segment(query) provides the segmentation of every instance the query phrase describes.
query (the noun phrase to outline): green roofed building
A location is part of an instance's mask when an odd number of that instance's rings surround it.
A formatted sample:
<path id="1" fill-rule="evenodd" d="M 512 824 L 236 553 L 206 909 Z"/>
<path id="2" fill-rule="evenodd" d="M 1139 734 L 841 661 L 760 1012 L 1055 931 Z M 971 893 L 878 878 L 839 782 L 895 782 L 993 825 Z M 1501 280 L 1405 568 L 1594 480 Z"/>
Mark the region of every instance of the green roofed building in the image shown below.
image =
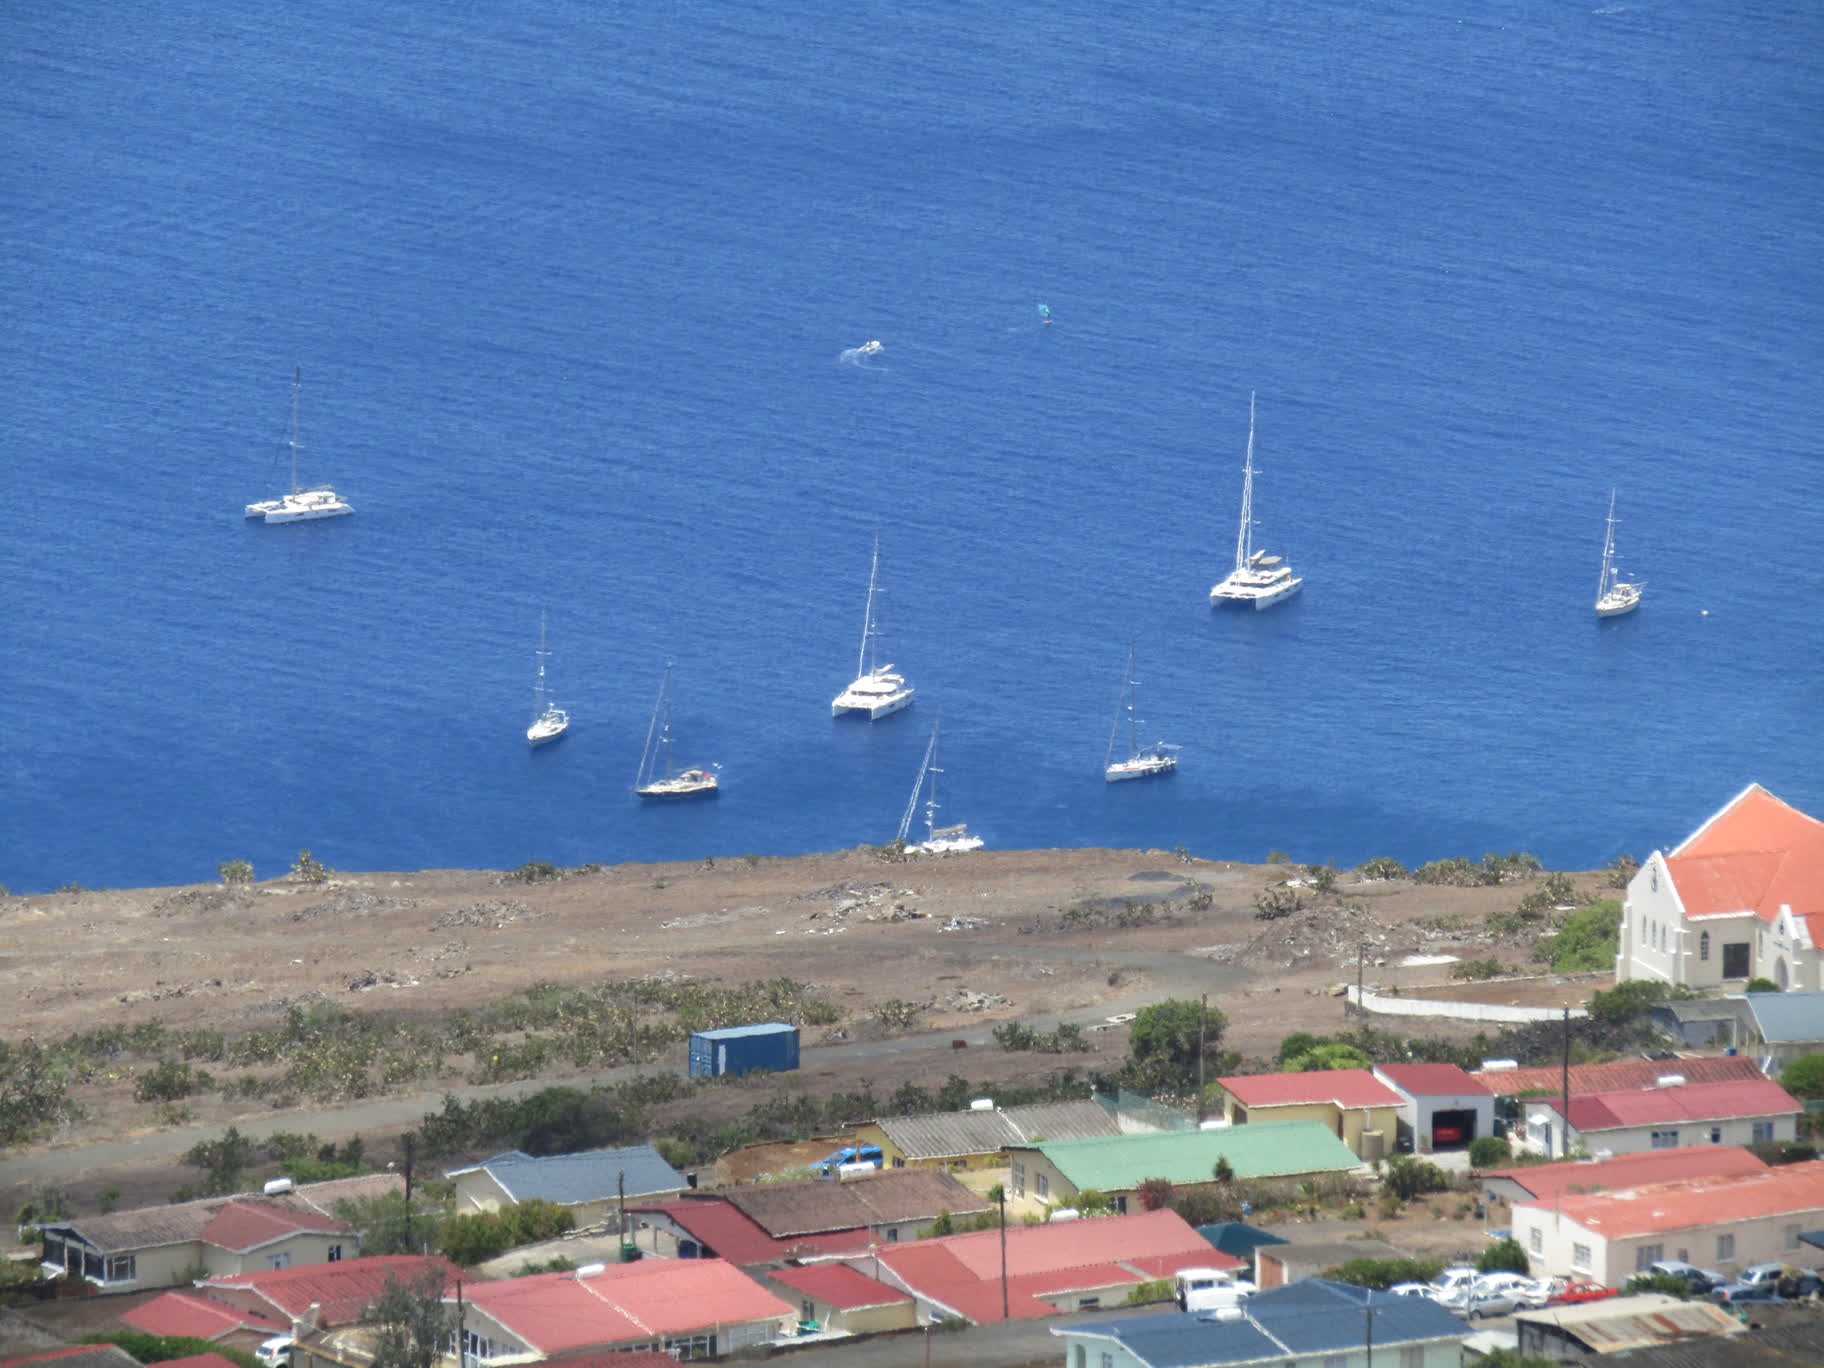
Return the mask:
<path id="1" fill-rule="evenodd" d="M 1069 1206 L 1079 1192 L 1092 1189 L 1106 1194 L 1120 1213 L 1138 1206 L 1129 1200 L 1147 1179 L 1164 1178 L 1179 1188 L 1211 1183 L 1218 1160 L 1226 1159 L 1236 1179 L 1297 1179 L 1352 1170 L 1363 1163 L 1326 1124 L 1299 1121 L 1009 1146 L 1012 1195 L 1031 1197 L 1051 1205 Z"/>

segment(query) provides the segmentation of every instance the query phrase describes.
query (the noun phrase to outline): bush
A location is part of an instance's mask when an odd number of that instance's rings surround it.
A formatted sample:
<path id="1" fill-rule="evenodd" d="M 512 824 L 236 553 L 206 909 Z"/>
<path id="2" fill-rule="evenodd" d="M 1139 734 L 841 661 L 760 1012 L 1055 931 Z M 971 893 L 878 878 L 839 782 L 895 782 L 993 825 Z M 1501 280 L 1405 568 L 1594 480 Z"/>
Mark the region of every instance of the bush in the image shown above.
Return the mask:
<path id="1" fill-rule="evenodd" d="M 1507 1238 L 1490 1245 L 1477 1260 L 1475 1266 L 1479 1273 L 1508 1272 L 1527 1274 L 1530 1270 L 1527 1254 L 1520 1244 L 1512 1238 Z"/>
<path id="2" fill-rule="evenodd" d="M 1404 878 L 1409 874 L 1407 868 L 1398 861 L 1387 857 L 1377 857 L 1366 862 L 1357 869 L 1358 876 L 1365 880 L 1386 880 Z"/>
<path id="3" fill-rule="evenodd" d="M 1297 890 L 1282 885 L 1278 885 L 1264 890 L 1257 895 L 1255 901 L 1255 918 L 1262 920 L 1280 919 L 1301 910 L 1303 904 Z"/>
<path id="4" fill-rule="evenodd" d="M 1173 1300 L 1175 1294 L 1173 1281 L 1169 1279 L 1148 1280 L 1137 1284 L 1129 1289 L 1124 1304 L 1132 1306 Z"/>
<path id="5" fill-rule="evenodd" d="M 1481 1136 L 1472 1141 L 1469 1148 L 1469 1156 L 1472 1169 L 1486 1170 L 1512 1162 L 1511 1147 L 1505 1139 L 1493 1136 Z"/>
<path id="6" fill-rule="evenodd" d="M 250 862 L 243 860 L 233 860 L 220 863 L 218 867 L 218 873 L 223 883 L 232 886 L 251 884 L 254 880 L 254 869 Z"/>
<path id="7" fill-rule="evenodd" d="M 330 876 L 330 871 L 312 856 L 310 850 L 306 849 L 300 852 L 290 872 L 302 882 L 313 884 L 319 884 L 327 881 Z"/>
<path id="8" fill-rule="evenodd" d="M 1450 976 L 1453 980 L 1463 980 L 1478 981 L 1496 978 L 1506 972 L 1504 966 L 1497 960 L 1490 958 L 1481 960 L 1461 961 L 1451 967 Z"/>
<path id="9" fill-rule="evenodd" d="M 1748 980 L 1744 988 L 1744 993 L 1776 993 L 1780 991 L 1778 985 L 1767 978 L 1758 976 Z"/>
<path id="10" fill-rule="evenodd" d="M 1664 982 L 1636 979 L 1619 983 L 1613 990 L 1596 992 L 1591 999 L 1588 1010 L 1592 1020 L 1613 1025 L 1633 1023 L 1646 1016 L 1653 1006 L 1668 999 L 1672 992 Z"/>
<path id="11" fill-rule="evenodd" d="M 1695 1293 L 1693 1286 L 1684 1278 L 1664 1273 L 1647 1273 L 1634 1275 L 1624 1285 L 1622 1291 L 1624 1295 L 1648 1292 L 1664 1293 L 1685 1300 L 1691 1299 Z"/>
<path id="12" fill-rule="evenodd" d="M 188 1063 L 165 1057 L 154 1068 L 136 1077 L 134 1091 L 136 1100 L 143 1102 L 162 1102 L 175 1101 L 214 1087 L 216 1081 L 206 1071 L 194 1070 Z"/>
<path id="13" fill-rule="evenodd" d="M 1824 1053 L 1806 1055 L 1788 1064 L 1778 1077 L 1779 1084 L 1795 1097 L 1811 1100 L 1824 1099 Z"/>
<path id="14" fill-rule="evenodd" d="M 1399 1155 L 1388 1161 L 1383 1177 L 1384 1188 L 1405 1202 L 1421 1195 L 1448 1190 L 1450 1183 L 1448 1175 L 1436 1164 L 1407 1155 Z"/>
<path id="15" fill-rule="evenodd" d="M 1142 1181 L 1136 1190 L 1138 1199 L 1143 1209 L 1149 1212 L 1162 1210 L 1172 1204 L 1175 1194 L 1175 1186 L 1166 1178 L 1149 1178 Z"/>
<path id="16" fill-rule="evenodd" d="M 1597 971 L 1612 967 L 1618 950 L 1618 936 L 1622 915 L 1621 905 L 1617 900 L 1606 899 L 1593 902 L 1570 916 L 1549 942 L 1548 963 L 1555 973 L 1571 973 Z"/>

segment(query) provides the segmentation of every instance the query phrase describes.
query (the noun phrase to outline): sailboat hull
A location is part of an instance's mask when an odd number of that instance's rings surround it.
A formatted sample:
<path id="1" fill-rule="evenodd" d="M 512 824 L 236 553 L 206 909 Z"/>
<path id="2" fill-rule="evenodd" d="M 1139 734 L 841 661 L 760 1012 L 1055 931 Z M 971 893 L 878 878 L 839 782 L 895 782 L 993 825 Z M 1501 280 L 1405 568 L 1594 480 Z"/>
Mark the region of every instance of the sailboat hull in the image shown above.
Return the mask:
<path id="1" fill-rule="evenodd" d="M 636 792 L 642 799 L 667 800 L 716 796 L 720 793 L 718 777 L 706 771 L 686 771 L 672 778 L 662 780 L 637 788 Z"/>
<path id="2" fill-rule="evenodd" d="M 1622 616 L 1634 612 L 1640 605 L 1641 597 L 1638 592 L 1631 594 L 1612 592 L 1596 603 L 1595 610 L 1597 616 L 1603 618 Z"/>
<path id="3" fill-rule="evenodd" d="M 1178 763 L 1176 757 L 1152 757 L 1108 764 L 1105 769 L 1105 781 L 1112 783 L 1153 777 L 1175 773 Z"/>

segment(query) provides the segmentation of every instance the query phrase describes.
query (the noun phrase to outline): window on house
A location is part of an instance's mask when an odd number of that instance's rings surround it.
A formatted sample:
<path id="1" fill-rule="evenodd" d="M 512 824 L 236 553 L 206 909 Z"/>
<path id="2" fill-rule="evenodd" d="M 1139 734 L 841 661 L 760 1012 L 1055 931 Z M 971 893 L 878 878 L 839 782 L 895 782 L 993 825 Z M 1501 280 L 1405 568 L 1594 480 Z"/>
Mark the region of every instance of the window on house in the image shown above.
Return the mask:
<path id="1" fill-rule="evenodd" d="M 1114 1368 L 1114 1358 L 1111 1351 L 1103 1351 L 1100 1355 L 1099 1368 Z"/>
<path id="2" fill-rule="evenodd" d="M 692 1361 L 716 1357 L 717 1336 L 711 1334 L 666 1339 L 663 1343 L 663 1350 L 680 1361 Z"/>
<path id="3" fill-rule="evenodd" d="M 339 1244 L 333 1244 L 327 1247 L 326 1258 L 326 1262 L 334 1262 L 341 1261 L 343 1257 L 343 1246 Z"/>
<path id="4" fill-rule="evenodd" d="M 1721 1261 L 1732 1261 L 1735 1257 L 1735 1238 L 1733 1234 L 1717 1235 L 1716 1244 L 1716 1260 Z"/>
<path id="5" fill-rule="evenodd" d="M 1700 932 L 1699 943 L 1699 960 L 1706 963 L 1710 957 L 1710 936 L 1708 931 Z"/>
<path id="6" fill-rule="evenodd" d="M 292 1254 L 288 1251 L 283 1251 L 266 1256 L 267 1269 L 278 1270 L 288 1268 L 292 1265 Z"/>
<path id="7" fill-rule="evenodd" d="M 1078 1304 L 1078 1309 L 1093 1309 L 1099 1307 L 1100 1303 L 1099 1297 L 1084 1297 L 1079 1299 Z"/>
<path id="8" fill-rule="evenodd" d="M 1025 1170 L 1023 1164 L 1015 1162 L 1011 1167 L 1011 1176 L 1014 1195 L 1023 1197 L 1025 1193 Z"/>
<path id="9" fill-rule="evenodd" d="M 1423 1346 L 1407 1345 L 1400 1348 L 1400 1368 L 1425 1368 L 1425 1351 Z"/>
<path id="10" fill-rule="evenodd" d="M 1070 1362 L 1071 1368 L 1087 1368 L 1087 1349 L 1081 1344 L 1076 1344 L 1071 1347 Z"/>
<path id="11" fill-rule="evenodd" d="M 1112 1199 L 1112 1205 L 1116 1214 L 1124 1215 L 1128 1213 L 1128 1198 L 1124 1195 L 1116 1196 Z"/>
<path id="12" fill-rule="evenodd" d="M 1655 1130 L 1651 1133 L 1651 1149 L 1664 1149 L 1677 1148 L 1679 1132 L 1675 1129 Z"/>
<path id="13" fill-rule="evenodd" d="M 1789 1224 L 1783 1227 L 1783 1249 L 1787 1251 L 1797 1250 L 1799 1246 L 1800 1225 Z"/>
<path id="14" fill-rule="evenodd" d="M 1572 1251 L 1572 1265 L 1574 1269 L 1586 1272 L 1592 1270 L 1591 1246 L 1584 1244 L 1573 1244 Z"/>
<path id="15" fill-rule="evenodd" d="M 1036 1192 L 1039 1200 L 1047 1200 L 1049 1191 L 1049 1179 L 1047 1174 L 1039 1173 L 1036 1179 Z"/>
<path id="16" fill-rule="evenodd" d="M 1774 1123 L 1770 1120 L 1752 1122 L 1752 1143 L 1771 1143 L 1774 1138 Z"/>
<path id="17" fill-rule="evenodd" d="M 1718 1144 L 1722 1143 L 1722 1128 L 1719 1126 L 1711 1126 L 1709 1133 L 1709 1139 L 1711 1144 Z"/>
<path id="18" fill-rule="evenodd" d="M 1349 1354 L 1328 1354 L 1323 1359 L 1323 1368 L 1348 1368 Z"/>
<path id="19" fill-rule="evenodd" d="M 1529 1233 L 1529 1248 L 1534 1253 L 1543 1253 L 1543 1233 L 1541 1228 L 1533 1227 Z"/>
<path id="20" fill-rule="evenodd" d="M 800 1319 L 804 1321 L 817 1321 L 817 1317 L 814 1304 L 809 1298 L 800 1300 Z"/>
<path id="21" fill-rule="evenodd" d="M 893 1157 L 892 1166 L 895 1168 L 901 1168 L 905 1167 L 905 1160 L 903 1156 L 896 1156 Z"/>
<path id="22" fill-rule="evenodd" d="M 1722 974 L 1724 978 L 1745 978 L 1749 976 L 1750 968 L 1750 946 L 1747 942 L 1723 944 L 1723 953 Z"/>
<path id="23" fill-rule="evenodd" d="M 136 1256 L 132 1255 L 110 1256 L 106 1261 L 104 1271 L 104 1280 L 111 1283 L 118 1282 L 132 1282 L 137 1280 L 136 1263 Z"/>
<path id="24" fill-rule="evenodd" d="M 890 1226 L 886 1228 L 886 1237 L 889 1242 L 898 1242 L 900 1233 L 898 1226 Z"/>
<path id="25" fill-rule="evenodd" d="M 1664 1247 L 1660 1244 L 1638 1246 L 1635 1251 L 1635 1263 L 1637 1272 L 1647 1272 L 1652 1264 L 1664 1260 Z"/>

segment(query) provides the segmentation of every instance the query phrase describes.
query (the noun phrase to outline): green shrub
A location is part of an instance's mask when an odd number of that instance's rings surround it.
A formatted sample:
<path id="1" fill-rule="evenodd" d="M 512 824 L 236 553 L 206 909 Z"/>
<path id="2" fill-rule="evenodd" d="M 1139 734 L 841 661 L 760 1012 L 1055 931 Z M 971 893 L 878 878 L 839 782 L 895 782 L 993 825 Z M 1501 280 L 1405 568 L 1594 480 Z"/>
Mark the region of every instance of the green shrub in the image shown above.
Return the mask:
<path id="1" fill-rule="evenodd" d="M 250 1352 L 213 1341 L 187 1337 L 159 1336 L 144 1332 L 127 1330 L 87 1336 L 80 1342 L 87 1344 L 114 1344 L 142 1363 L 148 1365 L 209 1353 L 219 1354 L 242 1368 L 260 1368 L 259 1360 Z"/>
<path id="2" fill-rule="evenodd" d="M 1255 898 L 1255 918 L 1261 920 L 1272 920 L 1284 918 L 1302 909 L 1304 903 L 1297 890 L 1281 885 L 1277 885 L 1261 891 Z"/>
<path id="3" fill-rule="evenodd" d="M 1744 988 L 1744 993 L 1776 993 L 1781 991 L 1776 983 L 1764 977 L 1757 976 L 1748 980 Z"/>
<path id="4" fill-rule="evenodd" d="M 1359 1257 L 1323 1274 L 1325 1279 L 1381 1290 L 1406 1282 L 1430 1282 L 1446 1266 L 1443 1260 L 1404 1258 L 1375 1259 Z"/>
<path id="5" fill-rule="evenodd" d="M 1511 1272 L 1527 1274 L 1530 1270 L 1527 1254 L 1520 1244 L 1511 1237 L 1494 1243 L 1485 1249 L 1475 1263 L 1478 1273 Z"/>
<path id="6" fill-rule="evenodd" d="M 218 874 L 224 884 L 231 886 L 250 885 L 254 880 L 254 868 L 250 862 L 236 859 L 218 864 Z"/>
<path id="7" fill-rule="evenodd" d="M 1175 1293 L 1173 1281 L 1169 1279 L 1160 1279 L 1140 1282 L 1129 1289 L 1124 1304 L 1132 1306 L 1173 1300 Z"/>
<path id="8" fill-rule="evenodd" d="M 1779 1084 L 1795 1097 L 1810 1100 L 1824 1099 L 1824 1053 L 1804 1055 L 1787 1065 L 1778 1077 Z"/>
<path id="9" fill-rule="evenodd" d="M 1461 961 L 1451 966 L 1450 977 L 1454 980 L 1482 981 L 1499 977 L 1506 972 L 1505 967 L 1497 960 L 1490 958 L 1481 960 Z"/>
<path id="10" fill-rule="evenodd" d="M 1549 966 L 1556 973 L 1590 972 L 1612 968 L 1617 953 L 1619 929 L 1622 916 L 1621 903 L 1612 899 L 1602 899 L 1591 903 L 1570 916 L 1550 940 L 1546 948 Z"/>
<path id="11" fill-rule="evenodd" d="M 1421 1195 L 1448 1190 L 1450 1184 L 1448 1175 L 1436 1164 L 1408 1155 L 1398 1155 L 1388 1161 L 1383 1176 L 1384 1188 L 1405 1202 Z"/>
<path id="12" fill-rule="evenodd" d="M 1651 1292 L 1665 1293 L 1681 1300 L 1690 1300 L 1695 1294 L 1695 1288 L 1684 1278 L 1664 1273 L 1644 1273 L 1631 1276 L 1621 1289 L 1624 1295 Z"/>
<path id="13" fill-rule="evenodd" d="M 1356 872 L 1364 880 L 1386 880 L 1404 878 L 1408 876 L 1408 869 L 1398 861 L 1387 857 L 1376 857 L 1361 865 Z"/>
<path id="14" fill-rule="evenodd" d="M 1469 1158 L 1472 1169 L 1485 1170 L 1510 1163 L 1513 1157 L 1509 1143 L 1503 1138 L 1492 1136 L 1481 1136 L 1472 1141 L 1469 1148 Z"/>
<path id="15" fill-rule="evenodd" d="M 504 875 L 502 881 L 507 882 L 528 884 L 555 880 L 561 878 L 561 871 L 549 861 L 530 861 Z"/>
<path id="16" fill-rule="evenodd" d="M 291 869 L 291 873 L 303 883 L 318 884 L 328 881 L 331 872 L 320 862 L 314 858 L 309 850 L 301 850 Z"/>
<path id="17" fill-rule="evenodd" d="M 215 1079 L 205 1071 L 195 1070 L 188 1062 L 164 1058 L 152 1069 L 137 1076 L 134 1087 L 135 1099 L 141 1102 L 165 1102 L 179 1100 L 215 1087 Z"/>

